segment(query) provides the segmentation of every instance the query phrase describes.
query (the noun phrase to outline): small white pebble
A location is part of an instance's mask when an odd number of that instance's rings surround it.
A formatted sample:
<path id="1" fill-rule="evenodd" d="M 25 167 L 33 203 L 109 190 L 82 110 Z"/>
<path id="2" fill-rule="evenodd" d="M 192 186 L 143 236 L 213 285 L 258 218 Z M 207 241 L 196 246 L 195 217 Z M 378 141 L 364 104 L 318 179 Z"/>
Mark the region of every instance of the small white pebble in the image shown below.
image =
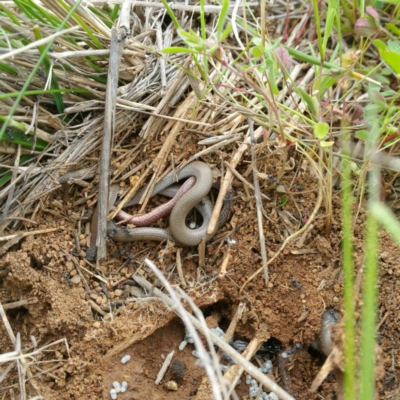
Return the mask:
<path id="1" fill-rule="evenodd" d="M 115 400 L 116 398 L 117 400 L 117 394 L 115 390 L 116 389 L 111 389 L 110 392 L 111 399 Z"/>
<path id="2" fill-rule="evenodd" d="M 237 241 L 233 239 L 229 238 L 227 240 L 228 245 L 236 245 L 237 243 Z"/>
<path id="3" fill-rule="evenodd" d="M 261 394 L 261 396 L 262 400 L 270 400 L 270 399 L 269 395 L 265 392 L 263 391 Z"/>
<path id="4" fill-rule="evenodd" d="M 181 342 L 179 346 L 179 350 L 181 351 L 184 350 L 185 346 L 186 348 L 187 342 L 186 340 L 185 340 Z"/>
<path id="5" fill-rule="evenodd" d="M 121 393 L 127 392 L 126 391 L 128 387 L 128 383 L 125 381 L 123 381 L 121 385 Z"/>
<path id="6" fill-rule="evenodd" d="M 273 392 L 270 392 L 269 396 L 269 400 L 279 400 L 278 396 Z"/>
<path id="7" fill-rule="evenodd" d="M 287 352 L 282 352 L 281 355 L 282 358 L 288 358 L 289 356 Z"/>
<path id="8" fill-rule="evenodd" d="M 251 375 L 247 375 L 246 378 L 246 384 L 249 385 L 250 385 L 252 379 Z"/>
<path id="9" fill-rule="evenodd" d="M 78 275 L 74 275 L 76 276 L 73 276 L 70 280 L 72 283 L 77 284 L 81 282 L 81 277 Z"/>
<path id="10" fill-rule="evenodd" d="M 130 355 L 126 355 L 121 358 L 121 363 L 125 364 L 126 363 L 131 359 L 131 356 Z"/>
<path id="11" fill-rule="evenodd" d="M 116 393 L 122 392 L 121 391 L 121 386 L 119 382 L 118 381 L 114 381 L 113 383 L 113 387 L 114 387 Z"/>
<path id="12" fill-rule="evenodd" d="M 192 351 L 192 355 L 198 358 L 200 357 L 199 352 L 197 350 L 193 350 L 195 351 Z"/>

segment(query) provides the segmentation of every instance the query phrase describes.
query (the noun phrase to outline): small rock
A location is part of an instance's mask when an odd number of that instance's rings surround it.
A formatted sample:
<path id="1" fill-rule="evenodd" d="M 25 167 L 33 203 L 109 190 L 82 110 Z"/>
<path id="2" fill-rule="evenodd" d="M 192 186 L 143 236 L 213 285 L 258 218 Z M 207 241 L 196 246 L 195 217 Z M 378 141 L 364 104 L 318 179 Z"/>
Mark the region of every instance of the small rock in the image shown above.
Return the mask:
<path id="1" fill-rule="evenodd" d="M 179 360 L 176 360 L 172 363 L 171 368 L 171 374 L 173 378 L 176 382 L 181 383 L 183 379 L 184 374 L 187 367 L 186 366 L 183 362 Z"/>
<path id="2" fill-rule="evenodd" d="M 74 276 L 69 280 L 74 284 L 79 284 L 81 281 L 81 277 L 78 275 L 76 275 Z"/>
<path id="3" fill-rule="evenodd" d="M 177 391 L 178 389 L 178 384 L 176 382 L 171 380 L 172 381 L 168 381 L 165 385 L 165 388 L 169 391 Z"/>

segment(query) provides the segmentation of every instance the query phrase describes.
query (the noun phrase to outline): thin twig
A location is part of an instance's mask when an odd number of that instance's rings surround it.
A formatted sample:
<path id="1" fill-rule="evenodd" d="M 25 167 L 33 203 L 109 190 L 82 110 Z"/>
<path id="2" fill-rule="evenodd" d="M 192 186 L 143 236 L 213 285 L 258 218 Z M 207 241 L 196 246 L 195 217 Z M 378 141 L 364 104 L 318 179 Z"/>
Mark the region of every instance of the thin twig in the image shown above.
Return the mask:
<path id="1" fill-rule="evenodd" d="M 263 230 L 263 216 L 262 209 L 261 192 L 258 177 L 257 163 L 255 153 L 255 145 L 256 143 L 254 135 L 254 126 L 253 122 L 250 118 L 248 122 L 249 127 L 251 142 L 251 147 L 250 145 L 251 153 L 252 164 L 253 174 L 253 178 L 255 194 L 257 215 L 261 254 L 264 271 L 264 277 L 265 283 L 268 283 L 269 279 L 267 260 L 266 248 L 265 243 L 265 238 Z"/>
<path id="2" fill-rule="evenodd" d="M 225 160 L 224 162 L 224 166 L 225 166 L 229 169 L 235 177 L 241 181 L 244 185 L 248 186 L 251 190 L 255 191 L 255 189 L 253 185 L 248 181 L 235 169 L 228 163 Z M 271 199 L 263 193 L 260 193 L 261 196 L 267 200 L 269 200 L 270 202 Z"/>
<path id="3" fill-rule="evenodd" d="M 110 174 L 111 156 L 111 146 L 114 137 L 116 104 L 119 70 L 121 54 L 123 44 L 118 45 L 117 28 L 113 27 L 111 31 L 111 40 L 109 68 L 107 84 L 103 139 L 100 163 L 100 179 L 98 205 L 97 234 L 96 245 L 97 243 L 97 262 L 106 257 L 106 242 L 107 222 Z"/>
<path id="4" fill-rule="evenodd" d="M 174 354 L 174 351 L 171 351 L 165 359 L 163 364 L 159 372 L 155 381 L 155 385 L 157 385 L 160 383 L 164 376 L 171 362 L 172 358 Z"/>
<path id="5" fill-rule="evenodd" d="M 48 228 L 50 229 L 46 229 L 34 231 L 30 231 L 17 234 L 8 235 L 4 236 L 0 236 L 0 241 L 4 241 L 13 239 L 17 237 L 21 236 L 21 238 L 34 235 L 41 234 L 49 233 L 57 231 L 57 228 Z"/>

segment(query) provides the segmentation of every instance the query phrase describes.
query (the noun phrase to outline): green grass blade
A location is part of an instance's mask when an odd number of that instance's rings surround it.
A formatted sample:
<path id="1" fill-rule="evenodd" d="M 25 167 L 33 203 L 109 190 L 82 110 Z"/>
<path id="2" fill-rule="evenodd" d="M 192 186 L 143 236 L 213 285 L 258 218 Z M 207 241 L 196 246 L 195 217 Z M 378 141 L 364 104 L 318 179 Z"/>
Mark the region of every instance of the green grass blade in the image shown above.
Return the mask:
<path id="1" fill-rule="evenodd" d="M 118 5 L 117 3 L 113 8 L 113 9 L 110 15 L 111 20 L 114 21 L 117 19 L 119 13 L 120 7 L 119 3 Z"/>
<path id="2" fill-rule="evenodd" d="M 201 9 L 200 13 L 200 17 L 201 31 L 202 38 L 205 42 L 206 38 L 206 30 L 205 13 L 204 9 L 205 5 L 205 0 L 200 0 L 200 9 Z"/>
<path id="3" fill-rule="evenodd" d="M 56 76 L 52 68 L 52 64 L 47 51 L 45 51 L 45 47 L 43 45 L 38 47 L 39 53 L 44 56 L 43 61 L 43 66 L 48 77 L 51 73 L 51 84 L 50 82 L 51 89 L 57 90 L 53 94 L 58 113 L 61 114 L 63 113 L 65 108 L 63 100 L 61 95 L 58 90 L 59 88 Z M 42 36 L 38 26 L 34 26 L 34 32 L 36 40 L 42 39 Z"/>
<path id="4" fill-rule="evenodd" d="M 384 204 L 376 202 L 370 206 L 370 211 L 373 216 L 378 220 L 381 225 L 396 243 L 400 248 L 400 223 L 397 219 L 396 215 Z"/>
<path id="5" fill-rule="evenodd" d="M 26 1 L 14 0 L 14 2 L 23 13 L 31 20 L 36 20 L 42 22 L 43 24 L 47 24 L 45 20 L 40 13 L 38 13 L 36 9 L 32 6 L 29 1 Z"/>
<path id="6" fill-rule="evenodd" d="M 0 187 L 4 186 L 5 184 L 11 180 L 13 172 L 8 170 L 10 169 L 2 168 L 0 171 Z M 22 155 L 20 159 L 19 165 L 21 166 L 22 165 L 33 158 L 33 155 Z"/>
<path id="7" fill-rule="evenodd" d="M 379 228 L 378 221 L 370 210 L 375 204 L 380 202 L 381 183 L 380 168 L 374 163 L 370 169 L 368 177 L 368 197 L 365 238 L 365 264 L 363 288 L 362 296 L 363 302 L 361 310 L 361 344 L 360 367 L 360 385 L 359 400 L 375 400 L 375 395 L 376 339 L 376 330 L 378 309 L 379 259 L 378 261 L 379 247 Z M 374 154 L 377 150 L 381 128 L 381 122 L 379 113 L 370 107 L 366 119 L 370 125 L 369 135 L 366 142 L 366 154 Z M 370 87 L 369 94 L 370 101 L 374 101 L 376 95 L 374 90 Z"/>
<path id="8" fill-rule="evenodd" d="M 18 75 L 18 71 L 9 65 L 4 63 L 0 62 L 0 70 L 7 73 L 8 74 L 16 76 Z"/>
<path id="9" fill-rule="evenodd" d="M 31 150 L 33 143 L 33 139 L 32 137 L 28 137 L 23 133 L 21 133 L 16 131 L 12 131 L 6 136 L 6 140 L 4 140 L 4 142 L 16 145 L 20 145 L 24 148 Z M 40 151 L 44 150 L 48 146 L 47 142 L 39 138 L 36 138 L 35 143 L 35 148 L 34 146 L 35 151 Z"/>
<path id="10" fill-rule="evenodd" d="M 13 13 L 12 13 L 5 7 L 0 4 L 0 10 L 4 12 L 10 19 L 15 25 L 20 26 L 21 24 L 18 19 L 17 19 Z"/>
<path id="11" fill-rule="evenodd" d="M 364 280 L 363 291 L 363 302 L 361 324 L 361 359 L 360 364 L 361 368 L 360 383 L 360 391 L 359 400 L 371 400 L 375 399 L 375 368 L 376 360 L 375 353 L 376 337 L 375 330 L 377 321 L 378 293 L 378 257 L 379 251 L 378 220 L 369 212 L 366 224 L 366 241 L 365 245 L 366 251 Z"/>
<path id="12" fill-rule="evenodd" d="M 356 365 L 355 360 L 355 317 L 354 270 L 353 247 L 353 220 L 352 216 L 353 212 L 352 175 L 350 155 L 351 155 L 349 144 L 350 134 L 346 126 L 343 126 L 344 132 L 342 139 L 342 156 L 341 194 L 342 204 L 341 208 L 342 214 L 342 243 L 343 265 L 344 287 L 343 297 L 345 314 L 344 312 L 345 337 L 344 348 L 345 361 L 344 384 L 344 396 L 345 400 L 350 400 L 354 399 Z"/>
<path id="13" fill-rule="evenodd" d="M 165 8 L 166 8 L 167 12 L 176 28 L 180 28 L 180 25 L 173 11 L 169 5 L 166 0 L 161 0 Z"/>
<path id="14" fill-rule="evenodd" d="M 42 89 L 26 91 L 24 94 L 24 96 L 38 95 L 42 95 L 58 93 L 79 93 L 90 94 L 90 91 L 85 89 L 73 89 L 59 88 L 61 89 L 57 89 L 41 90 Z M 18 96 L 20 92 L 13 92 L 9 93 L 4 93 L 0 94 L 0 99 L 10 98 L 14 98 Z"/>
<path id="15" fill-rule="evenodd" d="M 47 11 L 44 7 L 40 7 L 37 3 L 31 0 L 25 0 L 24 2 L 20 2 L 21 5 L 25 2 L 26 5 L 28 5 L 31 12 L 35 13 L 35 15 L 39 15 L 42 20 L 45 18 L 49 23 L 55 27 L 59 26 L 59 25 L 61 21 L 52 14 Z M 42 21 L 46 24 L 46 20 Z"/>
<path id="16" fill-rule="evenodd" d="M 318 0 L 314 0 L 312 1 L 313 7 L 315 24 L 317 35 L 318 42 L 318 46 L 321 56 L 321 60 L 325 59 L 324 58 L 324 52 L 322 46 L 321 24 L 320 20 L 319 11 L 319 4 Z"/>
<path id="17" fill-rule="evenodd" d="M 102 49 L 104 49 L 104 47 L 92 32 L 92 29 L 89 28 L 81 18 L 78 14 L 74 14 L 72 18 L 77 22 L 90 38 L 94 44 L 94 46 L 91 42 L 87 42 L 87 44 L 93 48 Z M 62 2 L 59 1 L 59 4 L 67 11 L 71 9 L 66 3 Z M 73 8 L 75 9 L 75 5 Z"/>
<path id="18" fill-rule="evenodd" d="M 222 8 L 219 16 L 217 28 L 217 37 L 218 41 L 221 41 L 222 36 L 227 15 L 229 7 L 229 0 L 224 0 L 222 4 Z"/>

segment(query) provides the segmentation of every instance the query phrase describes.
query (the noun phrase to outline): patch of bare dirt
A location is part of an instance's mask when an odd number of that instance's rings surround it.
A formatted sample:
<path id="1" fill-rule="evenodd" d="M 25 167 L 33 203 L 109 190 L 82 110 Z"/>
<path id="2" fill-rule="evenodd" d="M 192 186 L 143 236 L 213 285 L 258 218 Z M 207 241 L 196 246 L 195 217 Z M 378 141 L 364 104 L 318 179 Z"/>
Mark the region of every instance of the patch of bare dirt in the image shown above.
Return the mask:
<path id="1" fill-rule="evenodd" d="M 188 344 L 183 351 L 177 350 L 185 335 L 183 323 L 159 301 L 144 298 L 145 293 L 130 280 L 132 274 L 137 273 L 158 284 L 143 263 L 144 256 L 152 259 L 174 286 L 180 283 L 176 267 L 177 246 L 151 243 L 137 243 L 128 246 L 109 242 L 107 260 L 96 269 L 84 262 L 86 243 L 84 222 L 74 217 L 81 215 L 82 206 L 72 207 L 70 201 L 60 210 L 56 203 L 66 195 L 61 191 L 49 197 L 36 219 L 40 224 L 31 229 L 57 228 L 53 233 L 26 238 L 1 258 L 1 270 L 6 272 L 1 282 L 0 295 L 3 305 L 22 300 L 29 300 L 27 305 L 6 311 L 12 330 L 21 334 L 23 349 L 32 347 L 30 336 L 35 337 L 39 347 L 65 337 L 70 348 L 61 343 L 35 356 L 30 365 L 34 385 L 27 384 L 28 394 L 35 394 L 34 386 L 45 399 L 108 399 L 113 380 L 128 381 L 128 391 L 118 394 L 118 399 L 190 399 L 195 397 L 204 375 L 192 353 L 193 345 Z M 187 283 L 186 292 L 191 295 L 206 316 L 226 330 L 240 303 L 244 304 L 244 310 L 235 333 L 235 339 L 250 341 L 257 334 L 272 339 L 281 346 L 267 355 L 273 362 L 273 378 L 297 399 L 332 399 L 336 395 L 335 377 L 330 375 L 316 393 L 310 394 L 309 389 L 324 360 L 308 349 L 320 328 L 322 313 L 329 307 L 340 310 L 342 289 L 339 194 L 334 194 L 331 232 L 326 233 L 326 218 L 322 207 L 311 229 L 287 246 L 269 268 L 270 280 L 266 285 L 260 274 L 239 293 L 240 288 L 261 265 L 261 260 L 254 194 L 234 179 L 236 194 L 231 219 L 206 248 L 206 262 L 204 268 L 198 268 L 197 249 L 181 249 L 184 277 Z M 381 398 L 387 398 L 396 391 L 399 374 L 399 331 L 400 281 L 399 250 L 386 235 L 382 234 L 380 281 L 380 312 L 379 341 L 382 351 L 381 363 L 386 374 L 380 384 Z M 292 171 L 286 171 L 281 181 L 293 192 L 284 205 L 280 205 L 284 195 L 276 192 L 274 185 L 266 181 L 261 182 L 262 190 L 271 200 L 262 202 L 267 216 L 263 221 L 268 257 L 272 257 L 289 234 L 298 230 L 313 211 L 318 191 L 318 182 L 309 171 L 297 175 Z M 362 209 L 355 224 L 355 257 L 358 269 L 363 264 L 363 213 Z M 165 358 L 170 351 L 176 351 L 172 359 L 185 365 L 180 373 L 170 368 L 160 385 L 153 384 Z M 0 343 L 2 353 L 14 349 L 2 324 Z M 292 349 L 297 343 L 303 346 L 281 363 L 276 356 L 284 350 Z M 237 391 L 239 399 L 249 399 L 244 375 Z M 18 395 L 18 375 L 10 373 L 3 386 L 14 385 L 14 390 Z M 219 268 L 229 252 L 226 276 L 218 277 Z M 277 173 L 272 164 L 260 171 L 268 174 Z M 79 190 L 74 186 L 67 191 L 69 197 L 79 195 Z M 131 356 L 130 361 L 123 365 L 120 360 L 126 354 Z M 248 168 L 244 165 L 237 170 L 245 175 Z M 218 162 L 206 159 L 218 171 Z M 150 208 L 160 199 L 151 201 Z M 226 242 L 228 237 L 237 243 Z M 170 381 L 178 384 L 168 387 Z"/>

